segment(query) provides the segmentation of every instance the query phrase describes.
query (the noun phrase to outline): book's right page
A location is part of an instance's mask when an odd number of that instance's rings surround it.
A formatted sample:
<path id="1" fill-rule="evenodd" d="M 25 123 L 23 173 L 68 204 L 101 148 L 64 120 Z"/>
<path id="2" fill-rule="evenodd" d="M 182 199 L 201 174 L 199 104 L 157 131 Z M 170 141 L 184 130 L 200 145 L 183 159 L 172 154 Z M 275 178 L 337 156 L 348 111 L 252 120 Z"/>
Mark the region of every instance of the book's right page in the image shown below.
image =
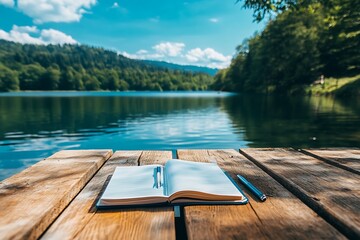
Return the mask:
<path id="1" fill-rule="evenodd" d="M 225 201 L 230 201 L 245 202 L 246 198 L 234 184 L 216 164 L 210 163 L 200 163 L 173 159 L 167 162 L 165 166 L 165 169 L 167 181 L 167 195 L 169 195 L 169 200 L 174 203 L 179 202 L 186 202 Z"/>

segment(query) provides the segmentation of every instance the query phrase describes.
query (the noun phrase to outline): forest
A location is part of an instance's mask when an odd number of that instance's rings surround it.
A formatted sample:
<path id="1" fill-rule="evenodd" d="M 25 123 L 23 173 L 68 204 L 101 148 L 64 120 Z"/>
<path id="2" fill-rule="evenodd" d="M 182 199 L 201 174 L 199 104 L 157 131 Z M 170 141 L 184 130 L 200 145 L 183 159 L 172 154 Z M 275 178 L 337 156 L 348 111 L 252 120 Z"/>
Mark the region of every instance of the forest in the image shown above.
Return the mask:
<path id="1" fill-rule="evenodd" d="M 113 91 L 140 90 L 154 90 L 161 91 L 169 90 L 173 91 L 180 90 L 207 90 L 209 86 L 213 83 L 213 77 L 208 74 L 177 70 L 173 70 L 149 64 L 136 60 L 130 59 L 111 51 L 99 48 L 82 45 L 44 45 L 22 44 L 0 40 L 0 91 L 37 90 L 109 90 Z"/>
<path id="2" fill-rule="evenodd" d="M 295 1 L 279 0 L 264 1 L 258 0 L 239 0 L 245 8 L 253 9 L 254 15 L 254 21 L 267 21 L 265 29 L 261 32 L 246 40 L 236 48 L 237 52 L 229 67 L 218 72 L 215 78 L 215 82 L 212 87 L 217 90 L 244 92 L 253 92 L 302 93 L 304 88 L 320 78 L 336 78 L 356 76 L 360 73 L 360 1 L 346 0 L 299 0 Z"/>
<path id="3" fill-rule="evenodd" d="M 244 8 L 253 9 L 254 22 L 267 21 L 264 30 L 247 39 L 236 48 L 237 51 L 229 67 L 218 72 L 214 78 L 206 73 L 197 73 L 189 71 L 171 69 L 147 62 L 129 59 L 112 51 L 99 48 L 81 45 L 41 45 L 21 44 L 0 40 L 0 91 L 35 90 L 106 90 L 119 91 L 134 90 L 205 90 L 210 89 L 222 91 L 240 92 L 281 93 L 304 93 L 306 88 L 319 79 L 342 78 L 346 77 L 360 76 L 360 5 L 358 1 L 348 0 L 238 0 Z M 360 86 L 360 78 L 356 77 L 357 80 L 350 86 Z"/>

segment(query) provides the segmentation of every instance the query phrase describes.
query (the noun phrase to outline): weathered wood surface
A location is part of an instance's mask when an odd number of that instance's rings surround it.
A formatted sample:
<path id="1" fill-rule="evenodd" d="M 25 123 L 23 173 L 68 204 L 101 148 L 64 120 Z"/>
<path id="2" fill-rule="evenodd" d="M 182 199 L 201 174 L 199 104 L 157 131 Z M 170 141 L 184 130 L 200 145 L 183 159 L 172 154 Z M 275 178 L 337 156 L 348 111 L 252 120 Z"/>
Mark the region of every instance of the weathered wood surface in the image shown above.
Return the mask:
<path id="1" fill-rule="evenodd" d="M 280 182 L 312 208 L 336 227 L 349 238 L 360 239 L 360 176 L 358 175 L 330 165 L 322 161 L 290 149 L 241 149 L 240 151 L 250 159 Z"/>
<path id="2" fill-rule="evenodd" d="M 95 204 L 114 170 L 116 166 L 133 166 L 157 163 L 164 164 L 166 160 L 171 159 L 171 152 L 159 151 L 118 151 L 107 162 L 94 177 L 65 210 L 44 235 L 42 239 L 175 239 L 175 230 L 173 209 L 169 207 L 161 208 L 142 208 L 126 209 L 111 211 L 97 210 Z"/>
<path id="3" fill-rule="evenodd" d="M 306 149 L 302 150 L 304 153 L 326 162 L 333 165 L 344 169 L 357 174 L 360 174 L 360 149 L 337 148 L 332 148 L 330 149 Z"/>
<path id="4" fill-rule="evenodd" d="M 202 162 L 212 162 L 216 160 L 220 167 L 231 174 L 234 179 L 236 174 L 241 174 L 256 185 L 267 195 L 268 199 L 264 202 L 260 202 L 246 190 L 244 191 L 250 200 L 249 204 L 240 206 L 192 206 L 184 207 L 185 221 L 189 239 L 305 239 L 343 239 L 345 237 L 292 194 L 271 177 L 246 158 L 234 150 L 179 150 L 177 153 L 180 159 Z M 244 188 L 236 178 L 236 181 L 243 190 Z"/>
<path id="5" fill-rule="evenodd" d="M 86 184 L 96 172 L 112 154 L 111 150 L 84 150 L 80 151 L 61 151 L 0 183 L 0 239 L 37 239 L 61 212 Z"/>

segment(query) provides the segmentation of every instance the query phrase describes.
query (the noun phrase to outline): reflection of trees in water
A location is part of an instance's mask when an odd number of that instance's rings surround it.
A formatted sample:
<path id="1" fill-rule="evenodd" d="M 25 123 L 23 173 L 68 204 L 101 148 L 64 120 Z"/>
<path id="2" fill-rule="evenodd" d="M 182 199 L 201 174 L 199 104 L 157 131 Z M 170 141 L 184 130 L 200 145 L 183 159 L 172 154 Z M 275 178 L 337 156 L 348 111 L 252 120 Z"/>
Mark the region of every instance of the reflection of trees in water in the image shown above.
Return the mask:
<path id="1" fill-rule="evenodd" d="M 250 142 L 252 147 L 292 147 L 359 146 L 360 140 L 360 130 L 358 126 L 360 122 L 360 103 L 355 100 L 339 100 L 329 97 L 288 97 L 257 95 L 242 95 L 234 97 L 223 98 L 167 97 L 63 97 L 6 97 L 0 98 L 0 139 L 5 139 L 5 133 L 12 132 L 23 132 L 19 135 L 43 133 L 48 136 L 56 136 L 81 132 L 80 136 L 99 131 L 115 131 L 119 128 L 126 127 L 126 124 L 134 120 L 162 116 L 169 114 L 186 113 L 219 106 L 229 115 L 239 136 Z M 58 130 L 64 130 L 59 132 L 51 133 Z"/>
<path id="2" fill-rule="evenodd" d="M 103 126 L 105 127 L 112 123 L 119 123 L 129 121 L 139 118 L 147 117 L 155 115 L 164 115 L 177 112 L 202 109 L 214 105 L 216 100 L 213 98 L 207 98 L 153 97 L 13 97 L 9 98 L 0 98 L 0 138 L 3 139 L 6 132 L 22 132 L 26 134 L 35 134 L 42 131 L 49 131 L 64 130 L 69 133 L 74 133 L 81 129 L 94 129 Z"/>
<path id="3" fill-rule="evenodd" d="M 305 147 L 358 146 L 360 141 L 360 131 L 358 127 L 360 120 L 360 114 L 355 110 L 359 109 L 359 104 L 355 103 L 344 105 L 344 103 L 328 97 L 295 97 L 255 95 L 241 95 L 236 97 L 227 99 L 223 103 L 223 108 L 229 115 L 238 130 L 245 133 L 245 140 L 250 141 L 250 147 L 294 147 L 296 148 Z"/>
<path id="4" fill-rule="evenodd" d="M 333 97 L 327 96 L 316 96 L 312 97 L 307 97 L 306 100 L 311 107 L 314 112 L 319 114 L 326 113 L 331 113 L 340 115 L 353 115 L 357 113 L 358 115 L 360 109 L 360 105 L 357 102 L 350 99 L 337 99 Z"/>

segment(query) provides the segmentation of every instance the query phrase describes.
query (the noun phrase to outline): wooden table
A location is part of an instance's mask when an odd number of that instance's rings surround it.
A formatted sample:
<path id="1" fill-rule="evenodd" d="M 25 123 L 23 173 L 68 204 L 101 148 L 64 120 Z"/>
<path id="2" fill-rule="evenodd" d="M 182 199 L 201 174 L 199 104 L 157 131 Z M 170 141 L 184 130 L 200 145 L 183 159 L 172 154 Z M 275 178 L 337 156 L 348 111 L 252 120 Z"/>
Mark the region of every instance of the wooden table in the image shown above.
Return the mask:
<path id="1" fill-rule="evenodd" d="M 177 150 L 177 158 L 185 160 L 201 162 L 212 162 L 216 160 L 219 166 L 230 174 L 248 197 L 250 201 L 247 205 L 230 205 L 188 206 L 181 209 L 181 216 L 175 218 L 173 207 L 138 208 L 119 210 L 97 210 L 95 204 L 104 189 L 116 166 L 132 166 L 152 164 L 163 164 L 173 157 L 171 151 L 118 151 L 114 153 L 110 150 L 83 150 L 61 151 L 0 183 L 0 239 L 177 239 L 318 239 L 360 239 L 360 149 L 306 149 L 302 150 L 284 149 L 248 149 L 232 150 Z M 268 199 L 264 202 L 259 201 L 235 178 L 235 174 L 241 174 L 256 185 L 266 194 Z"/>

